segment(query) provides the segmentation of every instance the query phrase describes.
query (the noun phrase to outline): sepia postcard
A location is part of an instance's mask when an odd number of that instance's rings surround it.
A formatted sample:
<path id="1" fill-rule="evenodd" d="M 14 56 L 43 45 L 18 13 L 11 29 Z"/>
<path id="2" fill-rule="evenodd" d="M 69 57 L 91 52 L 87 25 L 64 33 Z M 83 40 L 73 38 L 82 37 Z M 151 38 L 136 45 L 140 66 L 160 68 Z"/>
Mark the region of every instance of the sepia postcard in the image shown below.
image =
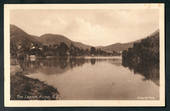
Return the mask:
<path id="1" fill-rule="evenodd" d="M 138 106 L 165 106 L 165 63 L 164 8 L 164 4 L 162 3 L 146 4 L 5 4 L 4 7 L 4 63 L 4 82 L 5 86 L 4 93 L 4 102 L 6 107 L 76 107 L 93 106 L 101 107 L 106 106 L 111 107 Z"/>

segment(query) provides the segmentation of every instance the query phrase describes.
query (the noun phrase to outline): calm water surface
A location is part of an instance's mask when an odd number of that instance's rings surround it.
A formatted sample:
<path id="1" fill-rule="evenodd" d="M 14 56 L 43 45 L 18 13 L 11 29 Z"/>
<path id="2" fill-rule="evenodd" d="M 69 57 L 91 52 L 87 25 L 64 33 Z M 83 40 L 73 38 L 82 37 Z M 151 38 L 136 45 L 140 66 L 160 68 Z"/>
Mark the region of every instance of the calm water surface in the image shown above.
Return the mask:
<path id="1" fill-rule="evenodd" d="M 70 59 L 66 58 L 41 59 L 33 61 L 20 61 L 20 65 L 25 72 L 28 72 L 28 77 L 35 78 L 45 82 L 46 84 L 51 85 L 56 88 L 57 88 L 61 95 L 61 99 L 68 100 L 121 100 L 125 100 L 134 99 L 132 100 L 141 99 L 159 99 L 159 74 L 154 74 L 160 72 L 156 69 L 152 68 L 144 70 L 144 73 L 140 73 L 122 65 L 122 61 L 120 57 L 104 57 L 100 58 L 96 57 L 91 58 L 90 56 L 85 58 L 74 58 Z"/>

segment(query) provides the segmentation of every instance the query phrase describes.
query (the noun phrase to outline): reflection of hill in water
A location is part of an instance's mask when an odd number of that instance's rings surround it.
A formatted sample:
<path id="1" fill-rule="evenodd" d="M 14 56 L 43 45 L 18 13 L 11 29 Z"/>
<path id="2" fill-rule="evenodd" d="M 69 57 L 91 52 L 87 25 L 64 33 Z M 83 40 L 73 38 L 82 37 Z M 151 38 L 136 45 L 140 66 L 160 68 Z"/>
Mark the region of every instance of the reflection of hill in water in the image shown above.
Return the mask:
<path id="1" fill-rule="evenodd" d="M 72 69 L 76 67 L 80 67 L 84 65 L 86 63 L 90 63 L 88 64 L 94 65 L 100 62 L 108 62 L 114 65 L 120 66 L 121 64 L 121 60 L 119 59 L 97 58 L 87 58 L 89 59 L 85 58 L 52 58 L 50 59 L 45 58 L 41 59 L 37 59 L 34 61 L 28 60 L 22 61 L 24 60 L 18 60 L 18 62 L 20 65 L 23 71 L 30 73 L 34 73 L 39 72 L 46 74 L 61 74 L 69 70 L 70 69 Z"/>
<path id="2" fill-rule="evenodd" d="M 146 78 L 143 79 L 144 81 L 149 80 L 153 81 L 155 84 L 159 86 L 160 77 L 159 74 L 160 76 L 159 71 L 159 65 L 157 64 L 137 64 L 139 65 L 129 64 L 124 62 L 124 63 L 121 64 L 126 67 L 127 67 L 131 70 L 133 70 L 135 74 L 140 74 L 144 76 Z"/>

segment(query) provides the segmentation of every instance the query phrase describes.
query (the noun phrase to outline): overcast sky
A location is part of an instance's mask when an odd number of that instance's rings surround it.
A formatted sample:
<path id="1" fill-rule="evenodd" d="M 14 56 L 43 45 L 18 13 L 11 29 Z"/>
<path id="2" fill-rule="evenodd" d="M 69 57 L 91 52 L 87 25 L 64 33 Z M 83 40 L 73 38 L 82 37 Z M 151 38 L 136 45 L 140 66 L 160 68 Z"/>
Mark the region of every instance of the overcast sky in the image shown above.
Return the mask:
<path id="1" fill-rule="evenodd" d="M 60 9 L 52 10 L 30 10 L 26 9 L 28 10 L 14 10 L 10 12 L 10 23 L 15 25 L 21 28 L 28 33 L 32 35 L 35 35 L 40 36 L 46 33 L 61 34 L 74 41 L 80 42 L 91 45 L 96 46 L 102 46 L 109 45 L 111 44 L 120 42 L 121 43 L 129 42 L 143 38 L 154 31 L 159 28 L 159 15 L 158 10 L 154 9 L 136 9 L 122 10 L 118 9 L 102 10 L 97 9 L 93 10 L 92 9 L 88 9 L 76 10 L 78 9 L 70 10 L 72 9 L 66 10 L 67 9 L 59 10 Z"/>

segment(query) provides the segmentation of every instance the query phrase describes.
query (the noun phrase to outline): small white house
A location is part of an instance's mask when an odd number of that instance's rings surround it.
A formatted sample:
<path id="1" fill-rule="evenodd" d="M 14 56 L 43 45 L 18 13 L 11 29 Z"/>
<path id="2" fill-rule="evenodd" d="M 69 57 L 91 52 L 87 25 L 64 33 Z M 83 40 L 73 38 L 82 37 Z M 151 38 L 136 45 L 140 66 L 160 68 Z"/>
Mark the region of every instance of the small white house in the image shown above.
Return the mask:
<path id="1" fill-rule="evenodd" d="M 30 59 L 31 61 L 35 61 L 36 60 L 36 56 L 34 55 L 30 55 Z"/>

